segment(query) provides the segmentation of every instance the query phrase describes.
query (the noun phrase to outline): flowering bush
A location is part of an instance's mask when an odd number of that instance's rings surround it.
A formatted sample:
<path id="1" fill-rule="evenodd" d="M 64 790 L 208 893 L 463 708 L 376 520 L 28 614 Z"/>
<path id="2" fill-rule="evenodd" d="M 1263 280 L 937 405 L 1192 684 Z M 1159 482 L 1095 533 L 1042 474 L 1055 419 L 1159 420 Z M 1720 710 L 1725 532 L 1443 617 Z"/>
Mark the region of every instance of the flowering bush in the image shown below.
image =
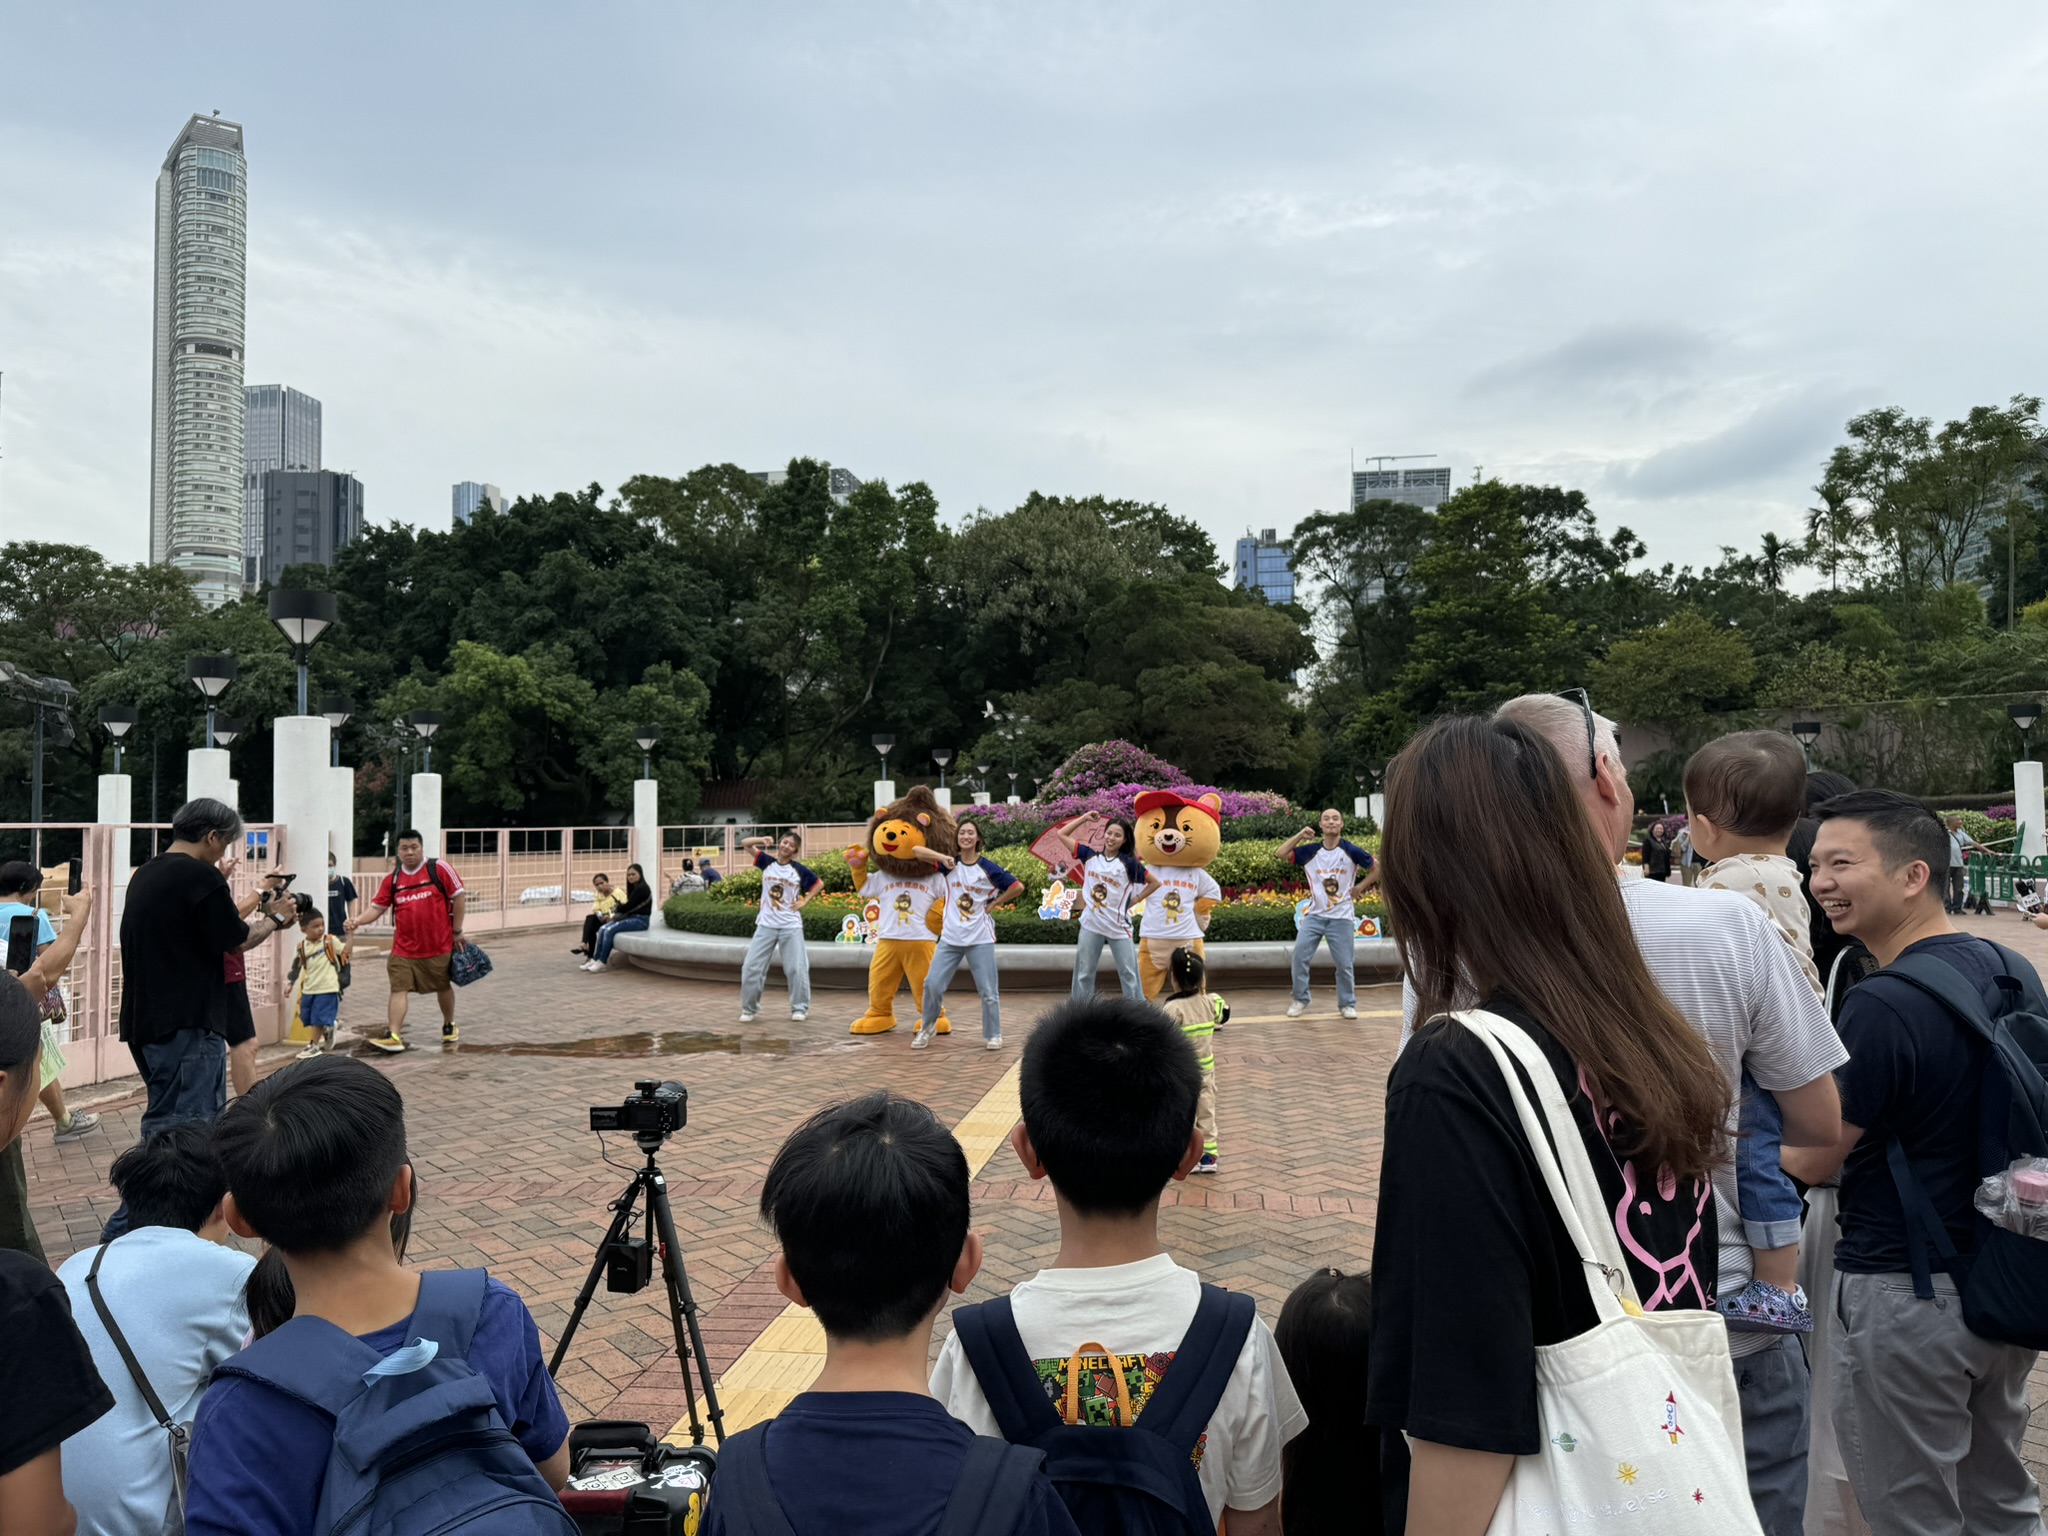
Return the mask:
<path id="1" fill-rule="evenodd" d="M 1040 786 L 1040 802 L 1082 797 L 1132 783 L 1165 785 L 1183 782 L 1187 776 L 1179 768 L 1123 739 L 1085 745 L 1069 756 Z"/>
<path id="2" fill-rule="evenodd" d="M 2016 805 L 2009 804 L 1988 807 L 1984 813 L 1990 821 L 2017 822 L 2017 812 Z"/>

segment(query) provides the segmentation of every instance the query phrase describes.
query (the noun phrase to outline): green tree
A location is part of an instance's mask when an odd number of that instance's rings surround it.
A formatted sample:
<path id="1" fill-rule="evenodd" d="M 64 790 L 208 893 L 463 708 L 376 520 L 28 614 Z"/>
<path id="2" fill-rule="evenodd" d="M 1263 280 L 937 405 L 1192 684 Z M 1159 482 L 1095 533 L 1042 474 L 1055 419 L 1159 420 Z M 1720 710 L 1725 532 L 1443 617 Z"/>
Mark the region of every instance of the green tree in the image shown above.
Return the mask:
<path id="1" fill-rule="evenodd" d="M 1627 723 L 1664 730 L 1679 750 L 1689 750 L 1706 736 L 1708 716 L 1745 706 L 1757 672 L 1756 659 L 1747 641 L 1736 631 L 1717 626 L 1696 610 L 1685 608 L 1658 627 L 1618 641 L 1592 669 L 1593 692 L 1603 711 Z"/>
<path id="2" fill-rule="evenodd" d="M 1932 450 L 1931 419 L 1910 416 L 1898 407 L 1887 406 L 1860 414 L 1849 421 L 1845 430 L 1851 442 L 1833 450 L 1823 482 L 1854 518 L 1864 538 L 1890 551 L 1897 586 L 1902 593 L 1914 587 L 1924 556 L 1921 546 L 1922 521 L 1910 486 L 1916 472 Z"/>

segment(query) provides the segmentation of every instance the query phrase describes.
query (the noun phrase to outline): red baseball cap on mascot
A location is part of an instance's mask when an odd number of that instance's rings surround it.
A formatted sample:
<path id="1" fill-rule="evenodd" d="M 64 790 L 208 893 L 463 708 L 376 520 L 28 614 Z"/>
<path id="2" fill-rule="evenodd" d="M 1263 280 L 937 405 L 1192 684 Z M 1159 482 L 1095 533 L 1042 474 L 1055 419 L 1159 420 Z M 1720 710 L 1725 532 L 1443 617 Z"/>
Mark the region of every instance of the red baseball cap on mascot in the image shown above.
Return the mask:
<path id="1" fill-rule="evenodd" d="M 1166 790 L 1154 790 L 1141 793 L 1134 802 L 1134 815 L 1142 816 L 1155 809 L 1191 808 L 1198 811 L 1220 823 L 1217 806 L 1209 803 L 1213 796 L 1200 799 L 1188 799 L 1175 792 Z"/>

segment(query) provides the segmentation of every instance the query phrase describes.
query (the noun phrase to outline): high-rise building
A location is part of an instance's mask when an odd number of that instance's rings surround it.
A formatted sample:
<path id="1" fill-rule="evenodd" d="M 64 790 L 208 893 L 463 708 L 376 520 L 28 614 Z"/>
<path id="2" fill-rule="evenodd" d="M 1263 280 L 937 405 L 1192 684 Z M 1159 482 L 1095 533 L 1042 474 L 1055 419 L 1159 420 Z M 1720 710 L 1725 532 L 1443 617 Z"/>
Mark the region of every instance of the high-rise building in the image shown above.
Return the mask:
<path id="1" fill-rule="evenodd" d="M 1236 541 L 1234 569 L 1236 587 L 1256 591 L 1269 605 L 1294 601 L 1295 579 L 1290 565 L 1291 545 L 1278 541 L 1275 529 L 1265 529 L 1255 538 L 1250 532 Z"/>
<path id="2" fill-rule="evenodd" d="M 258 585 L 265 567 L 264 552 L 266 510 L 261 476 L 272 470 L 314 471 L 321 468 L 322 407 L 317 399 L 284 385 L 246 386 L 245 391 L 245 468 L 243 524 L 245 586 L 252 590 Z"/>
<path id="3" fill-rule="evenodd" d="M 842 506 L 846 505 L 852 493 L 860 488 L 864 482 L 847 469 L 827 464 L 827 491 L 835 503 Z M 787 469 L 751 472 L 754 478 L 769 487 L 780 486 L 788 481 Z"/>
<path id="4" fill-rule="evenodd" d="M 501 513 L 506 510 L 507 499 L 496 485 L 465 480 L 455 484 L 452 489 L 452 524 L 464 524 L 470 521 L 480 506 L 487 506 L 495 512 Z"/>
<path id="5" fill-rule="evenodd" d="M 1451 469 L 1446 466 L 1396 469 L 1382 468 L 1352 472 L 1352 505 L 1354 509 L 1368 500 L 1381 499 L 1433 509 L 1451 495 Z"/>
<path id="6" fill-rule="evenodd" d="M 352 474 L 329 470 L 306 471 L 270 470 L 262 476 L 261 486 L 265 510 L 263 582 L 275 584 L 289 565 L 315 562 L 332 567 L 338 551 L 359 537 L 363 526 L 363 487 Z"/>
<path id="7" fill-rule="evenodd" d="M 151 494 L 151 558 L 185 571 L 206 606 L 219 606 L 243 591 L 245 274 L 246 268 L 246 166 L 241 125 L 195 115 L 179 134 L 164 162 L 156 191 Z"/>

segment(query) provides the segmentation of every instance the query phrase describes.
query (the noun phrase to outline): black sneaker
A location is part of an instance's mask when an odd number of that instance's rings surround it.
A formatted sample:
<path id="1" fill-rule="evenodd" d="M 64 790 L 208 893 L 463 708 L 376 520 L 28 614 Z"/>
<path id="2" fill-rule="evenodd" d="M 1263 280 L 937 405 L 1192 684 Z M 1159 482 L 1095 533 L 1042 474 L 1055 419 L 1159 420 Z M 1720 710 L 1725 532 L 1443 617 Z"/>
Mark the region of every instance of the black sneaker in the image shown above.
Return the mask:
<path id="1" fill-rule="evenodd" d="M 458 1027 L 453 1022 L 444 1022 L 442 1028 L 442 1043 L 451 1044 L 458 1042 L 460 1036 Z"/>

